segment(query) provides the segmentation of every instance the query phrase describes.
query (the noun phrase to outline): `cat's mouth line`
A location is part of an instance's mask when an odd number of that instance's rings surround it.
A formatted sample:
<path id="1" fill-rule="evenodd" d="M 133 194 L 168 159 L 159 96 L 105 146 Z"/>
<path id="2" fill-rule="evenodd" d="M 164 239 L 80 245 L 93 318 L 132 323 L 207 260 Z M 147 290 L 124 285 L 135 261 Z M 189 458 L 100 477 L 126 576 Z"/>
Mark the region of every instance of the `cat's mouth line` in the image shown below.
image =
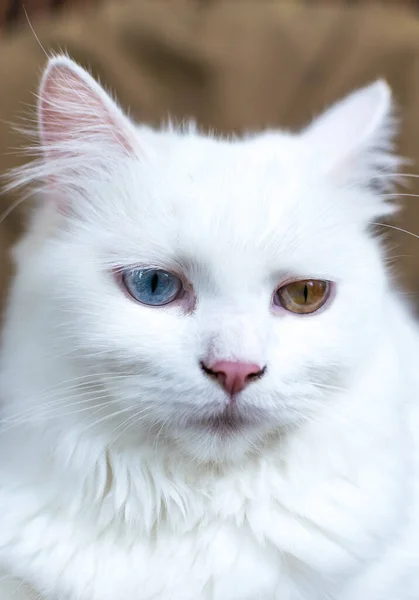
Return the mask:
<path id="1" fill-rule="evenodd" d="M 261 419 L 260 415 L 252 414 L 247 411 L 241 410 L 234 406 L 228 406 L 222 411 L 216 414 L 191 418 L 187 420 L 187 425 L 194 428 L 205 429 L 218 433 L 222 432 L 226 434 L 236 432 L 254 427 L 260 424 Z"/>

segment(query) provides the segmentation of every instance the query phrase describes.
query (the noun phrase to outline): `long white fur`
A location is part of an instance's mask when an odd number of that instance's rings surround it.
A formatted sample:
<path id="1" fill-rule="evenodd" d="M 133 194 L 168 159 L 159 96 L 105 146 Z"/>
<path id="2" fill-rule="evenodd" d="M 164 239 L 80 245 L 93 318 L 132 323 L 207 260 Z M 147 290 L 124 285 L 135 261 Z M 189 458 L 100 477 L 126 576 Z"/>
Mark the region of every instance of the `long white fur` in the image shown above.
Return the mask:
<path id="1" fill-rule="evenodd" d="M 5 317 L 1 351 L 0 498 L 0 600 L 321 600 L 417 600 L 419 594 L 418 405 L 418 329 L 386 271 L 382 244 L 370 234 L 369 224 L 393 211 L 381 184 L 390 182 L 398 160 L 391 152 L 394 125 L 389 87 L 380 81 L 351 95 L 296 135 L 270 131 L 235 141 L 203 136 L 193 129 L 157 131 L 135 126 L 91 76 L 65 56 L 51 58 L 40 84 L 39 113 L 40 158 L 15 174 L 12 185 L 30 185 L 40 199 L 25 236 L 15 250 L 16 272 Z M 247 387 L 237 400 L 252 425 L 227 437 L 209 430 L 198 422 L 219 413 L 227 401 L 221 388 L 201 371 L 199 364 L 206 356 L 267 364 L 266 376 Z M 182 273 L 191 284 L 197 301 L 192 313 L 179 308 L 149 309 L 127 298 L 116 283 L 113 271 L 137 265 L 155 266 Z M 309 317 L 271 311 L 274 289 L 288 277 L 331 279 L 337 289 L 328 307 Z"/>

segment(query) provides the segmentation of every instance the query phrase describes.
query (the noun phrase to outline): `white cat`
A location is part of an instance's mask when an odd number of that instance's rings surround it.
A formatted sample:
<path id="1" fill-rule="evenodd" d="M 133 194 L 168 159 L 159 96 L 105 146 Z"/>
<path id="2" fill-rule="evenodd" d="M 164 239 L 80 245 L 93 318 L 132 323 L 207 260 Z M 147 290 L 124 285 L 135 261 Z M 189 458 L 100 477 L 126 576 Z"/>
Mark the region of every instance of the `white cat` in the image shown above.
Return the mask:
<path id="1" fill-rule="evenodd" d="M 370 224 L 394 210 L 385 191 L 398 162 L 390 152 L 394 128 L 389 87 L 380 81 L 347 97 L 297 135 L 271 131 L 239 140 L 214 139 L 190 129 L 157 131 L 134 126 L 90 75 L 66 57 L 51 58 L 41 82 L 38 116 L 42 157 L 20 172 L 15 183 L 35 186 L 41 197 L 27 234 L 15 251 L 17 268 L 4 325 L 1 362 L 0 498 L 0 600 L 419 600 L 419 339 L 417 326 L 387 273 L 381 243 L 370 233 Z"/>

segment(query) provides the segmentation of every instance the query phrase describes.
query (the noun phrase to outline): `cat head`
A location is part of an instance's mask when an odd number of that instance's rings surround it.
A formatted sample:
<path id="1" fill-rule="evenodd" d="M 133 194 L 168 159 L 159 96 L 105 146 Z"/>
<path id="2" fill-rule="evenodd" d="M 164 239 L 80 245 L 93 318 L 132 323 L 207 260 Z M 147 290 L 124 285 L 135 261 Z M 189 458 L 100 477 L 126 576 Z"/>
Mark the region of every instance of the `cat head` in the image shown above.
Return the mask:
<path id="1" fill-rule="evenodd" d="M 365 363 L 382 327 L 382 311 L 388 286 L 380 247 L 369 231 L 370 224 L 393 211 L 383 192 L 398 161 L 390 153 L 394 128 L 389 87 L 380 81 L 351 94 L 296 135 L 273 131 L 238 139 L 224 139 L 203 135 L 191 127 L 156 130 L 134 125 L 98 83 L 66 56 L 51 58 L 42 79 L 39 95 L 38 124 L 42 157 L 21 171 L 16 181 L 41 188 L 42 202 L 30 234 L 20 250 L 17 282 L 22 294 L 41 298 L 26 318 L 35 319 L 38 311 L 44 311 L 43 330 L 63 382 L 67 372 L 94 378 L 111 400 L 106 409 L 121 417 L 119 440 L 149 439 L 150 444 L 175 445 L 197 460 L 234 461 L 332 408 Z"/>

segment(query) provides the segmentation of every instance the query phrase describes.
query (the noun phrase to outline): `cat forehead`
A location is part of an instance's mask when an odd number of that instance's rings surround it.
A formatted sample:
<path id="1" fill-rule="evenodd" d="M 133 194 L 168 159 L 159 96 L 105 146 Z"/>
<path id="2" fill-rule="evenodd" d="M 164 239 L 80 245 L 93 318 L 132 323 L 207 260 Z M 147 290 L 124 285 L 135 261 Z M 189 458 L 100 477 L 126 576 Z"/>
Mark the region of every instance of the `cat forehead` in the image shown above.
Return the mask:
<path id="1" fill-rule="evenodd" d="M 268 133 L 239 140 L 227 140 L 210 137 L 162 133 L 155 136 L 153 159 L 141 169 L 141 173 L 153 188 L 159 190 L 159 196 L 156 200 L 156 209 L 171 206 L 184 219 L 184 209 L 197 218 L 223 215 L 227 223 L 230 217 L 234 219 L 237 227 L 243 226 L 250 217 L 262 222 L 269 217 L 269 212 L 285 209 L 288 202 L 291 207 L 295 202 L 295 197 L 302 183 L 302 145 L 296 137 L 278 133 Z"/>
<path id="2" fill-rule="evenodd" d="M 149 160 L 134 166 L 134 182 L 127 191 L 130 218 L 127 224 L 125 206 L 121 213 L 121 221 L 116 225 L 116 214 L 108 215 L 116 237 L 120 231 L 125 237 L 120 247 L 136 260 L 153 260 L 157 262 L 180 257 L 185 260 L 201 263 L 210 261 L 220 263 L 228 257 L 232 265 L 238 266 L 244 263 L 266 267 L 270 261 L 273 267 L 287 263 L 299 268 L 309 261 L 314 262 L 313 250 L 321 238 L 323 246 L 333 248 L 330 229 L 336 228 L 336 212 L 325 209 L 329 202 L 325 188 L 314 190 L 304 162 L 304 150 L 296 137 L 270 132 L 243 140 L 233 141 L 177 134 L 160 134 L 149 132 L 149 142 L 155 150 Z"/>
<path id="3" fill-rule="evenodd" d="M 213 177 L 215 181 L 223 174 L 229 173 L 234 176 L 239 170 L 243 179 L 247 176 L 256 178 L 268 174 L 269 169 L 280 175 L 282 170 L 286 171 L 288 166 L 296 162 L 303 147 L 298 136 L 285 134 L 279 131 L 269 131 L 240 138 L 231 138 L 227 139 L 219 137 L 194 133 L 192 135 L 185 131 L 179 131 L 173 132 L 161 131 L 153 132 L 153 136 L 150 140 L 156 150 L 156 154 L 160 153 L 161 159 L 167 161 L 167 168 L 171 171 L 198 176 L 201 181 Z M 244 171 L 243 167 L 251 168 Z"/>
<path id="4" fill-rule="evenodd" d="M 324 211 L 330 200 L 331 187 L 326 180 L 317 177 L 304 145 L 298 137 L 277 132 L 267 132 L 240 140 L 222 140 L 210 137 L 179 135 L 161 135 L 159 139 L 164 149 L 157 152 L 149 165 L 142 169 L 149 186 L 149 199 L 146 193 L 138 198 L 139 203 L 144 200 L 153 217 L 172 215 L 172 221 L 177 227 L 185 225 L 189 230 L 191 222 L 204 233 L 213 234 L 214 222 L 219 231 L 230 232 L 231 237 L 249 237 L 266 236 L 272 227 L 283 229 L 297 225 L 301 227 L 306 219 L 314 227 L 312 212 Z"/>

